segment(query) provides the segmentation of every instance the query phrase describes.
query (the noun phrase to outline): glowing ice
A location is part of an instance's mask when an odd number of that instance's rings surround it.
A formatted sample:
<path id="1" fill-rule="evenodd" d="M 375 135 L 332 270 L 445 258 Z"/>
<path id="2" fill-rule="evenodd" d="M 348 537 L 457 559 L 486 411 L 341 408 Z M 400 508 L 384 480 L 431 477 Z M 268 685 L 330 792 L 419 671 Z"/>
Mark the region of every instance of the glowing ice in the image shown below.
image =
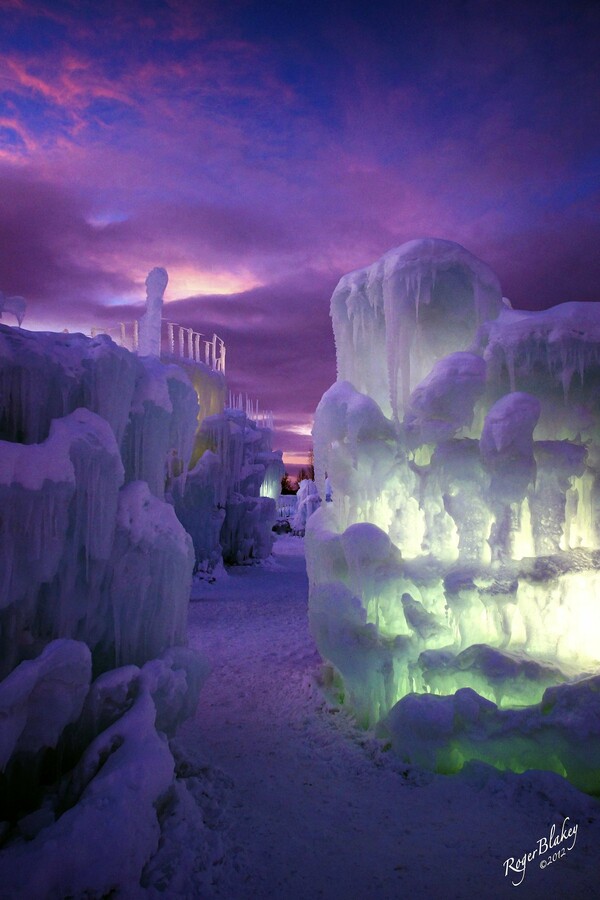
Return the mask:
<path id="1" fill-rule="evenodd" d="M 422 240 L 404 245 L 368 268 L 343 277 L 333 295 L 331 309 L 338 360 L 338 382 L 324 394 L 314 420 L 316 483 L 324 495 L 326 472 L 333 489 L 333 502 L 322 505 L 308 521 L 306 537 L 311 627 L 347 701 L 365 724 L 381 720 L 411 692 L 449 694 L 464 687 L 503 707 L 539 703 L 546 688 L 600 671 L 600 575 L 598 483 L 600 420 L 596 399 L 600 385 L 600 304 L 569 304 L 536 314 L 506 308 L 495 274 L 463 248 L 446 241 Z M 410 756 L 400 711 L 390 722 L 395 744 Z M 525 719 L 502 718 L 503 735 L 520 728 Z M 572 763 L 568 775 L 588 785 L 595 779 L 574 774 Z M 503 764 L 518 767 L 513 754 Z M 501 764 L 501 751 L 493 752 L 495 764 Z M 530 747 L 526 754 L 528 766 L 535 754 Z"/>
<path id="2" fill-rule="evenodd" d="M 386 415 L 399 415 L 413 389 L 429 372 L 434 362 L 451 352 L 467 349 L 473 339 L 478 325 L 497 316 L 504 307 L 498 278 L 489 267 L 458 244 L 449 241 L 425 239 L 409 242 L 389 252 L 371 266 L 344 276 L 334 291 L 331 303 L 331 311 L 337 354 L 338 380 L 348 380 L 359 390 L 375 399 Z"/>

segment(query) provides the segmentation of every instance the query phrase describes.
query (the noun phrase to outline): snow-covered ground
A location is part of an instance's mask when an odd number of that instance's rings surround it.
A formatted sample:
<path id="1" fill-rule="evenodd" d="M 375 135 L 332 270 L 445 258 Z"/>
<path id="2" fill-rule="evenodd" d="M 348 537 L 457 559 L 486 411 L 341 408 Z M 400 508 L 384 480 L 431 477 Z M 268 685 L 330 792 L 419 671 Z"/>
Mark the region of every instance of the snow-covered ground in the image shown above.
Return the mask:
<path id="1" fill-rule="evenodd" d="M 470 765 L 461 776 L 435 776 L 403 765 L 370 734 L 356 729 L 343 710 L 325 701 L 315 681 L 321 663 L 307 625 L 307 586 L 302 539 L 285 535 L 277 538 L 274 557 L 262 565 L 231 570 L 211 584 L 202 580 L 194 583 L 189 621 L 190 644 L 207 654 L 214 669 L 202 692 L 197 715 L 182 728 L 177 743 L 202 773 L 205 821 L 223 849 L 212 869 L 197 879 L 205 897 L 252 898 L 358 900 L 396 898 L 600 897 L 600 805 L 551 773 L 503 774 L 480 764 Z M 193 833 L 187 833 L 179 865 L 193 865 Z"/>

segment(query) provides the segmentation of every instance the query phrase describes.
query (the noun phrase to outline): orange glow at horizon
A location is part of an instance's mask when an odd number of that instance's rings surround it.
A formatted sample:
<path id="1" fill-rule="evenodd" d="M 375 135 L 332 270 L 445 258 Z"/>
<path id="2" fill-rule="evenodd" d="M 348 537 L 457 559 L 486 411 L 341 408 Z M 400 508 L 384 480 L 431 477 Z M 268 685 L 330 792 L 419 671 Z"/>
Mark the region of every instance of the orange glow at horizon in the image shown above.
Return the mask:
<path id="1" fill-rule="evenodd" d="M 259 286 L 261 282 L 248 271 L 236 273 L 223 271 L 219 272 L 207 271 L 190 267 L 167 267 L 169 280 L 164 299 L 165 303 L 197 295 L 223 295 L 243 293 Z"/>
<path id="2" fill-rule="evenodd" d="M 308 454 L 304 454 L 296 452 L 287 452 L 283 451 L 283 459 L 284 465 L 296 465 L 305 467 L 309 465 L 309 461 Z"/>

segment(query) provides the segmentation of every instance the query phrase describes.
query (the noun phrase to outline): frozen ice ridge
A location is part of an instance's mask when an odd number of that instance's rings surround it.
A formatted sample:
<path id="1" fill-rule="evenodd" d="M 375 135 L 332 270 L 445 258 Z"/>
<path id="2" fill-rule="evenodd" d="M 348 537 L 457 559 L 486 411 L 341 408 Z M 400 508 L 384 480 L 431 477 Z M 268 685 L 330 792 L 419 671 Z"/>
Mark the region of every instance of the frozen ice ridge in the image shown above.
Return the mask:
<path id="1" fill-rule="evenodd" d="M 569 303 L 539 313 L 514 310 L 503 299 L 498 279 L 488 266 L 455 243 L 430 239 L 406 243 L 369 267 L 342 277 L 330 303 L 337 353 L 338 381 L 324 394 L 314 418 L 315 478 L 322 497 L 327 473 L 334 497 L 308 519 L 306 540 L 312 631 L 346 701 L 365 724 L 379 723 L 403 757 L 451 772 L 473 757 L 520 770 L 537 765 L 556 770 L 587 790 L 600 791 L 600 721 L 593 699 L 600 662 L 600 408 L 600 303 Z M 589 707 L 589 716 L 568 719 L 569 703 Z M 582 740 L 584 721 L 586 742 L 576 754 L 572 747 Z M 551 698 L 553 714 L 543 717 Z"/>

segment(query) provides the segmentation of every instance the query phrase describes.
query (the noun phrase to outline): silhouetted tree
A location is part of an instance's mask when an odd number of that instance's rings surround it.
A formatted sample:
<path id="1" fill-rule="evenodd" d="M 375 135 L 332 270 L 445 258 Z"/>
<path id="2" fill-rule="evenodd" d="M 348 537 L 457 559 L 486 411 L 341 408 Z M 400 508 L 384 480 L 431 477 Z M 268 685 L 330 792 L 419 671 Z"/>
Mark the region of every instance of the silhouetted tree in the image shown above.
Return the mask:
<path id="1" fill-rule="evenodd" d="M 292 480 L 287 472 L 285 472 L 282 478 L 281 483 L 281 494 L 286 495 L 295 494 L 298 488 L 296 483 L 292 481 Z"/>
<path id="2" fill-rule="evenodd" d="M 312 446 L 309 451 L 309 462 L 308 466 L 300 469 L 298 476 L 298 483 L 303 480 L 314 480 L 315 476 L 314 465 L 314 451 Z"/>

